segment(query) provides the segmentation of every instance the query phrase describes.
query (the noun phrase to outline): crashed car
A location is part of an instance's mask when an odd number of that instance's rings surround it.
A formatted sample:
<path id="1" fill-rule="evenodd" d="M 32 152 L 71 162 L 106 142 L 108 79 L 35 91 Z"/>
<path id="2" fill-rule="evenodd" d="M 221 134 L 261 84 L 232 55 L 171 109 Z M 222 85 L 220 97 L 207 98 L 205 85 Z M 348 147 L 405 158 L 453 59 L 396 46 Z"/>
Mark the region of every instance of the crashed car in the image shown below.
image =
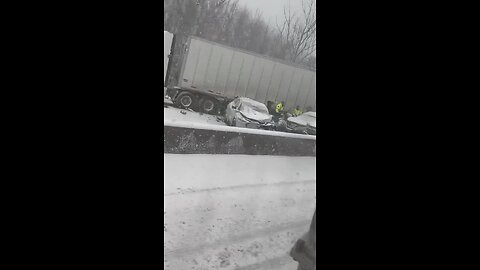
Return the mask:
<path id="1" fill-rule="evenodd" d="M 292 132 L 299 133 L 303 134 L 316 135 L 316 112 L 308 112 L 296 117 L 289 117 L 286 122 L 286 127 L 287 131 Z"/>
<path id="2" fill-rule="evenodd" d="M 269 114 L 267 107 L 261 103 L 248 98 L 243 97 L 236 98 L 227 105 L 225 113 L 226 123 L 231 126 L 242 127 L 256 129 L 273 129 L 274 125 L 272 120 L 273 116 Z"/>

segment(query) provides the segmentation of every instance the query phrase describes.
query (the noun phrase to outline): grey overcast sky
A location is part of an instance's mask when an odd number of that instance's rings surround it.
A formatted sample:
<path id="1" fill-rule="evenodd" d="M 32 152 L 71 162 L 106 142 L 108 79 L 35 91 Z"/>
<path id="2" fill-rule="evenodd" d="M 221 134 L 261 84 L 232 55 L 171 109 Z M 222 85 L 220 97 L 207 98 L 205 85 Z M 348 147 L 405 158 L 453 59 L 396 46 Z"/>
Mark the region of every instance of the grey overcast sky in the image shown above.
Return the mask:
<path id="1" fill-rule="evenodd" d="M 254 11 L 257 9 L 261 11 L 264 16 L 266 21 L 270 23 L 271 25 L 275 25 L 275 18 L 278 17 L 280 23 L 283 13 L 283 7 L 290 4 L 293 9 L 299 11 L 301 7 L 301 0 L 239 0 L 239 4 L 243 5 Z"/>

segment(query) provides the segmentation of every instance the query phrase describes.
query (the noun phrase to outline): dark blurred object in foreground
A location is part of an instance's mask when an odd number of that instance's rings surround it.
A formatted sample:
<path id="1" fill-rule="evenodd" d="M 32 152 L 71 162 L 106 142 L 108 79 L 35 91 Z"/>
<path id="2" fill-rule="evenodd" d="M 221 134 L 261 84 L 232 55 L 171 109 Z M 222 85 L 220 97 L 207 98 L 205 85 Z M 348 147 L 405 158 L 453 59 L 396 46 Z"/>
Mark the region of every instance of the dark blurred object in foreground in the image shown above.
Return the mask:
<path id="1" fill-rule="evenodd" d="M 316 270 L 316 211 L 315 211 L 309 232 L 308 232 L 299 239 L 291 250 L 290 254 L 293 259 L 299 263 L 298 270 Z"/>

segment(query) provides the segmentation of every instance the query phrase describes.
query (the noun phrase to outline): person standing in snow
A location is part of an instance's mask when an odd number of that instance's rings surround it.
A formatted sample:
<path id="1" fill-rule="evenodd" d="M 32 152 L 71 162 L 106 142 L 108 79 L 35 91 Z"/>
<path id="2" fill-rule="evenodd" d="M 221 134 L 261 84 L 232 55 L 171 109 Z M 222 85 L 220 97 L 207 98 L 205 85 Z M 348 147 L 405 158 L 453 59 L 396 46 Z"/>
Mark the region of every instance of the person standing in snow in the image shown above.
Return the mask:
<path id="1" fill-rule="evenodd" d="M 276 122 L 277 123 L 280 119 L 282 115 L 284 108 L 284 101 L 281 102 L 276 104 L 275 109 L 273 114 L 272 114 L 274 122 Z"/>
<path id="2" fill-rule="evenodd" d="M 284 104 L 285 102 L 283 101 L 279 103 L 276 106 L 275 111 L 277 114 L 281 114 L 283 112 L 284 108 Z"/>
<path id="3" fill-rule="evenodd" d="M 292 110 L 292 115 L 295 117 L 299 116 L 304 113 L 301 111 L 299 106 L 297 105 L 295 109 Z"/>

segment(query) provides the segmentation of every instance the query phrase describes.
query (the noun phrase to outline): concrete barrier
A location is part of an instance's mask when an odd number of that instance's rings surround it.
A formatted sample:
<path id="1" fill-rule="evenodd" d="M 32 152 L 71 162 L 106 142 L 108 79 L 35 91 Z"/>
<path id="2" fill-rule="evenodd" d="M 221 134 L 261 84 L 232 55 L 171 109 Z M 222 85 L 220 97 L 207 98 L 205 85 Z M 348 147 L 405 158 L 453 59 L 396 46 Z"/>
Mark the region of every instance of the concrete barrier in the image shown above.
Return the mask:
<path id="1" fill-rule="evenodd" d="M 278 132 L 266 132 L 262 133 L 258 131 L 254 133 L 245 129 L 233 128 L 227 129 L 223 126 L 221 130 L 204 129 L 200 129 L 181 126 L 170 126 L 164 125 L 164 153 L 183 154 L 236 154 L 259 155 L 288 156 L 316 156 L 316 139 L 312 136 L 295 136 L 296 134 L 285 134 Z"/>

